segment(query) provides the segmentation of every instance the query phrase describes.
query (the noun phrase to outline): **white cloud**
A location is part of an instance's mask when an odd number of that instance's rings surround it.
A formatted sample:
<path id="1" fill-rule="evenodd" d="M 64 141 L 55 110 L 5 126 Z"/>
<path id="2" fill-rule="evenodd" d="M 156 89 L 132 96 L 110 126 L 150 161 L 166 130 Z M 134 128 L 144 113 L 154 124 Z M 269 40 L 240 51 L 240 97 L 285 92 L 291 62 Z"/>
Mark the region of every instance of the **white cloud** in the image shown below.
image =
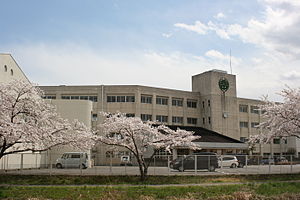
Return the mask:
<path id="1" fill-rule="evenodd" d="M 209 29 L 208 26 L 207 26 L 199 21 L 196 21 L 194 25 L 190 25 L 182 23 L 178 23 L 174 24 L 174 26 L 180 28 L 195 32 L 199 34 L 204 35 L 206 34 L 208 29 Z"/>
<path id="2" fill-rule="evenodd" d="M 219 19 L 225 18 L 226 16 L 221 12 L 218 13 L 218 14 L 214 16 L 214 18 Z"/>
<path id="3" fill-rule="evenodd" d="M 191 81 L 191 76 L 203 72 L 212 68 L 214 64 L 201 56 L 196 57 L 193 55 L 185 54 L 180 52 L 164 53 L 146 50 L 145 51 L 111 52 L 103 52 L 80 44 L 38 44 L 16 45 L 8 47 L 2 47 L 10 51 L 30 80 L 41 85 L 59 85 L 64 84 L 69 85 L 104 84 L 111 84 L 116 85 L 121 84 L 130 85 L 142 85 L 177 89 L 191 91 L 190 79 Z"/>
<path id="4" fill-rule="evenodd" d="M 175 52 L 165 53 L 149 50 L 141 51 L 115 52 L 106 52 L 98 50 L 79 44 L 37 44 L 17 45 L 3 48 L 10 51 L 30 80 L 41 85 L 77 85 L 98 84 L 115 85 L 121 84 L 130 85 L 142 85 L 191 91 L 191 76 L 201 73 L 208 70 L 215 69 L 230 71 L 229 62 L 230 55 L 216 50 L 210 50 L 206 52 L 204 56 L 187 54 L 180 52 Z M 265 56 L 269 59 L 259 58 L 260 63 L 246 63 L 240 58 L 232 57 L 232 64 L 233 74 L 237 75 L 238 96 L 249 98 L 258 98 L 265 94 L 274 94 L 280 90 L 285 84 L 292 85 L 300 85 L 300 79 L 294 80 L 288 80 L 280 75 L 292 70 L 292 67 L 288 66 L 282 67 L 275 58 Z M 277 70 L 273 70 L 274 66 Z M 274 99 L 278 98 L 274 95 Z"/>
<path id="5" fill-rule="evenodd" d="M 169 38 L 174 34 L 170 33 L 163 33 L 162 36 L 168 38 Z"/>
<path id="6" fill-rule="evenodd" d="M 282 78 L 282 79 L 294 81 L 292 80 L 300 80 L 300 72 L 298 71 L 292 70 L 294 71 L 290 71 L 285 73 L 281 76 Z"/>
<path id="7" fill-rule="evenodd" d="M 218 60 L 224 63 L 224 65 L 229 65 L 231 59 L 231 61 L 232 65 L 236 65 L 237 66 L 241 64 L 242 60 L 241 58 L 237 58 L 233 56 L 230 56 L 230 54 L 224 54 L 216 50 L 210 50 L 206 52 L 205 55 L 206 56 L 210 58 Z"/>
<path id="8" fill-rule="evenodd" d="M 248 21 L 247 25 L 235 24 L 225 24 L 215 23 L 210 21 L 206 24 L 200 21 L 196 21 L 195 25 L 190 25 L 181 23 L 180 26 L 176 23 L 175 26 L 204 35 L 211 31 L 215 32 L 220 38 L 227 39 L 231 39 L 232 37 L 236 37 L 246 43 L 250 43 L 263 48 L 270 52 L 278 54 L 278 56 L 288 57 L 292 59 L 296 58 L 296 59 L 300 58 L 300 0 L 262 0 L 261 2 L 265 7 L 263 14 L 263 19 L 260 20 L 253 18 Z"/>

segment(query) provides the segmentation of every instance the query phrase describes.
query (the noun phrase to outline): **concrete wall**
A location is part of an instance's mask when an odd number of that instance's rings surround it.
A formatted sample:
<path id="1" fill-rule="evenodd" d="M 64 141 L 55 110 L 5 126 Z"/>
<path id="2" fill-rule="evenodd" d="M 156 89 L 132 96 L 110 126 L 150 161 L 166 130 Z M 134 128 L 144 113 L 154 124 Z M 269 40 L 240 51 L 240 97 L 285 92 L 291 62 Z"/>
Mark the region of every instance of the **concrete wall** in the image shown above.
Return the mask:
<path id="1" fill-rule="evenodd" d="M 29 82 L 28 78 L 26 76 L 13 58 L 10 54 L 0 54 L 0 83 L 7 83 L 15 79 L 18 80 L 25 80 Z"/>

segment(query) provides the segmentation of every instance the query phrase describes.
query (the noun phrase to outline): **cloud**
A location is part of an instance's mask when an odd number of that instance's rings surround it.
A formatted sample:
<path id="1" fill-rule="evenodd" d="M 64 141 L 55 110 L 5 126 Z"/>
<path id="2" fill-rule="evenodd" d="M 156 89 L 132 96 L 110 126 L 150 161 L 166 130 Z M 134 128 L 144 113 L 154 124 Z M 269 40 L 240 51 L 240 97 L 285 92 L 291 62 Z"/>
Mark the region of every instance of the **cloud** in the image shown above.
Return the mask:
<path id="1" fill-rule="evenodd" d="M 218 60 L 222 62 L 226 65 L 229 65 L 230 60 L 233 65 L 237 66 L 241 64 L 242 60 L 241 58 L 237 58 L 233 56 L 230 56 L 230 54 L 227 54 L 227 55 L 220 52 L 216 50 L 210 50 L 206 52 L 205 55 L 206 56 L 213 59 Z"/>
<path id="2" fill-rule="evenodd" d="M 196 21 L 194 25 L 190 25 L 182 23 L 174 25 L 177 27 L 192 31 L 202 35 L 208 34 L 209 31 L 214 32 L 222 39 L 232 39 L 233 37 L 239 39 L 245 43 L 253 44 L 259 47 L 283 57 L 287 57 L 290 59 L 300 59 L 300 11 L 300 1 L 296 0 L 262 0 L 258 1 L 266 7 L 263 13 L 262 19 L 254 19 L 256 18 L 249 19 L 246 25 L 236 24 L 223 24 L 210 21 L 206 23 L 206 24 L 200 21 Z"/>
<path id="3" fill-rule="evenodd" d="M 296 71 L 292 70 L 294 71 L 287 72 L 282 75 L 281 78 L 285 80 L 292 80 L 290 81 L 296 80 L 300 80 L 300 72 Z"/>
<path id="4" fill-rule="evenodd" d="M 209 28 L 204 24 L 199 21 L 196 21 L 194 25 L 190 25 L 182 23 L 178 23 L 174 24 L 174 26 L 180 28 L 191 31 L 195 32 L 199 34 L 204 35 L 206 34 Z"/>
<path id="5" fill-rule="evenodd" d="M 201 35 L 206 35 L 209 31 L 213 31 L 220 37 L 224 39 L 230 39 L 230 38 L 226 30 L 222 27 L 224 25 L 216 24 L 210 21 L 206 24 L 201 23 L 203 22 L 197 21 L 196 21 L 194 25 L 190 25 L 182 23 L 178 23 L 174 24 L 174 26 L 180 28 L 190 31 L 195 32 Z"/>
<path id="6" fill-rule="evenodd" d="M 226 16 L 221 12 L 218 13 L 218 14 L 214 16 L 214 18 L 219 19 L 225 18 Z"/>
<path id="7" fill-rule="evenodd" d="M 215 64 L 201 56 L 196 56 L 179 52 L 171 52 L 167 53 L 148 50 L 131 50 L 127 52 L 119 52 L 115 50 L 112 52 L 98 50 L 81 44 L 59 43 L 55 44 L 40 43 L 36 44 L 16 45 L 11 46 L 0 47 L 10 51 L 30 80 L 41 85 L 78 85 L 97 84 L 116 85 L 120 84 L 131 85 L 142 85 L 191 91 L 190 79 L 192 75 L 198 74 L 211 69 Z"/>
<path id="8" fill-rule="evenodd" d="M 162 36 L 166 38 L 169 38 L 174 34 L 170 33 L 163 33 Z"/>

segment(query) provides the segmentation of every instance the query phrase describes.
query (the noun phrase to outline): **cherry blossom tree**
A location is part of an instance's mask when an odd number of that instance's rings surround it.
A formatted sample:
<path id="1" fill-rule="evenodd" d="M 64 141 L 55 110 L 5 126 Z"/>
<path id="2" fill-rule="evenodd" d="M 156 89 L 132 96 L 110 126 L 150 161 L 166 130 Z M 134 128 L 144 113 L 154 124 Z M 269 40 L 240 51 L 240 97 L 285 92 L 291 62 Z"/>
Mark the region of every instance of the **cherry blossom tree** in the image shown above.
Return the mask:
<path id="1" fill-rule="evenodd" d="M 271 142 L 275 138 L 279 138 L 291 136 L 295 136 L 300 138 L 300 88 L 297 89 L 287 88 L 278 93 L 283 97 L 283 103 L 272 102 L 267 99 L 267 97 L 264 98 L 264 104 L 260 106 L 260 110 L 263 112 L 262 116 L 264 120 L 259 126 L 264 130 L 262 134 L 257 135 L 250 137 L 249 143 L 267 143 Z"/>
<path id="2" fill-rule="evenodd" d="M 171 129 L 164 125 L 154 126 L 153 122 L 148 121 L 144 123 L 139 117 L 126 117 L 126 115 L 121 113 L 111 114 L 106 113 L 102 113 L 106 118 L 103 124 L 100 125 L 100 129 L 102 133 L 98 139 L 103 143 L 107 145 L 111 145 L 126 148 L 133 154 L 137 161 L 139 168 L 140 173 L 140 177 L 142 181 L 146 179 L 149 165 L 153 158 L 156 152 L 162 149 L 170 152 L 172 148 L 177 147 L 184 147 L 192 149 L 200 149 L 200 147 L 191 141 L 201 138 L 198 136 L 194 136 L 193 132 L 177 129 L 176 131 Z M 147 153 L 149 159 L 145 159 Z"/>
<path id="3" fill-rule="evenodd" d="M 28 151 L 44 151 L 56 146 L 63 145 L 68 145 L 80 149 L 87 149 L 93 144 L 94 134 L 84 124 L 78 121 L 71 123 L 67 120 L 60 117 L 54 106 L 48 103 L 42 98 L 43 93 L 36 85 L 23 81 L 15 80 L 5 84 L 0 84 L 0 159 L 5 155 Z"/>

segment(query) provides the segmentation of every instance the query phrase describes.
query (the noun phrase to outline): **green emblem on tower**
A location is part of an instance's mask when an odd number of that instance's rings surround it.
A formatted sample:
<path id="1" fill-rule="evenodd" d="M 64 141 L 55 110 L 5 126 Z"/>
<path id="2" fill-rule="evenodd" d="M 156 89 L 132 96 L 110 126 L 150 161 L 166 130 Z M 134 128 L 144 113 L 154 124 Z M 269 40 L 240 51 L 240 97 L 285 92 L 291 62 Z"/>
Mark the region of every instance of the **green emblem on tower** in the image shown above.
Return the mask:
<path id="1" fill-rule="evenodd" d="M 224 92 L 226 92 L 229 88 L 229 84 L 228 80 L 224 77 L 223 77 L 219 80 L 219 84 L 218 82 L 219 86 L 219 88 Z"/>

